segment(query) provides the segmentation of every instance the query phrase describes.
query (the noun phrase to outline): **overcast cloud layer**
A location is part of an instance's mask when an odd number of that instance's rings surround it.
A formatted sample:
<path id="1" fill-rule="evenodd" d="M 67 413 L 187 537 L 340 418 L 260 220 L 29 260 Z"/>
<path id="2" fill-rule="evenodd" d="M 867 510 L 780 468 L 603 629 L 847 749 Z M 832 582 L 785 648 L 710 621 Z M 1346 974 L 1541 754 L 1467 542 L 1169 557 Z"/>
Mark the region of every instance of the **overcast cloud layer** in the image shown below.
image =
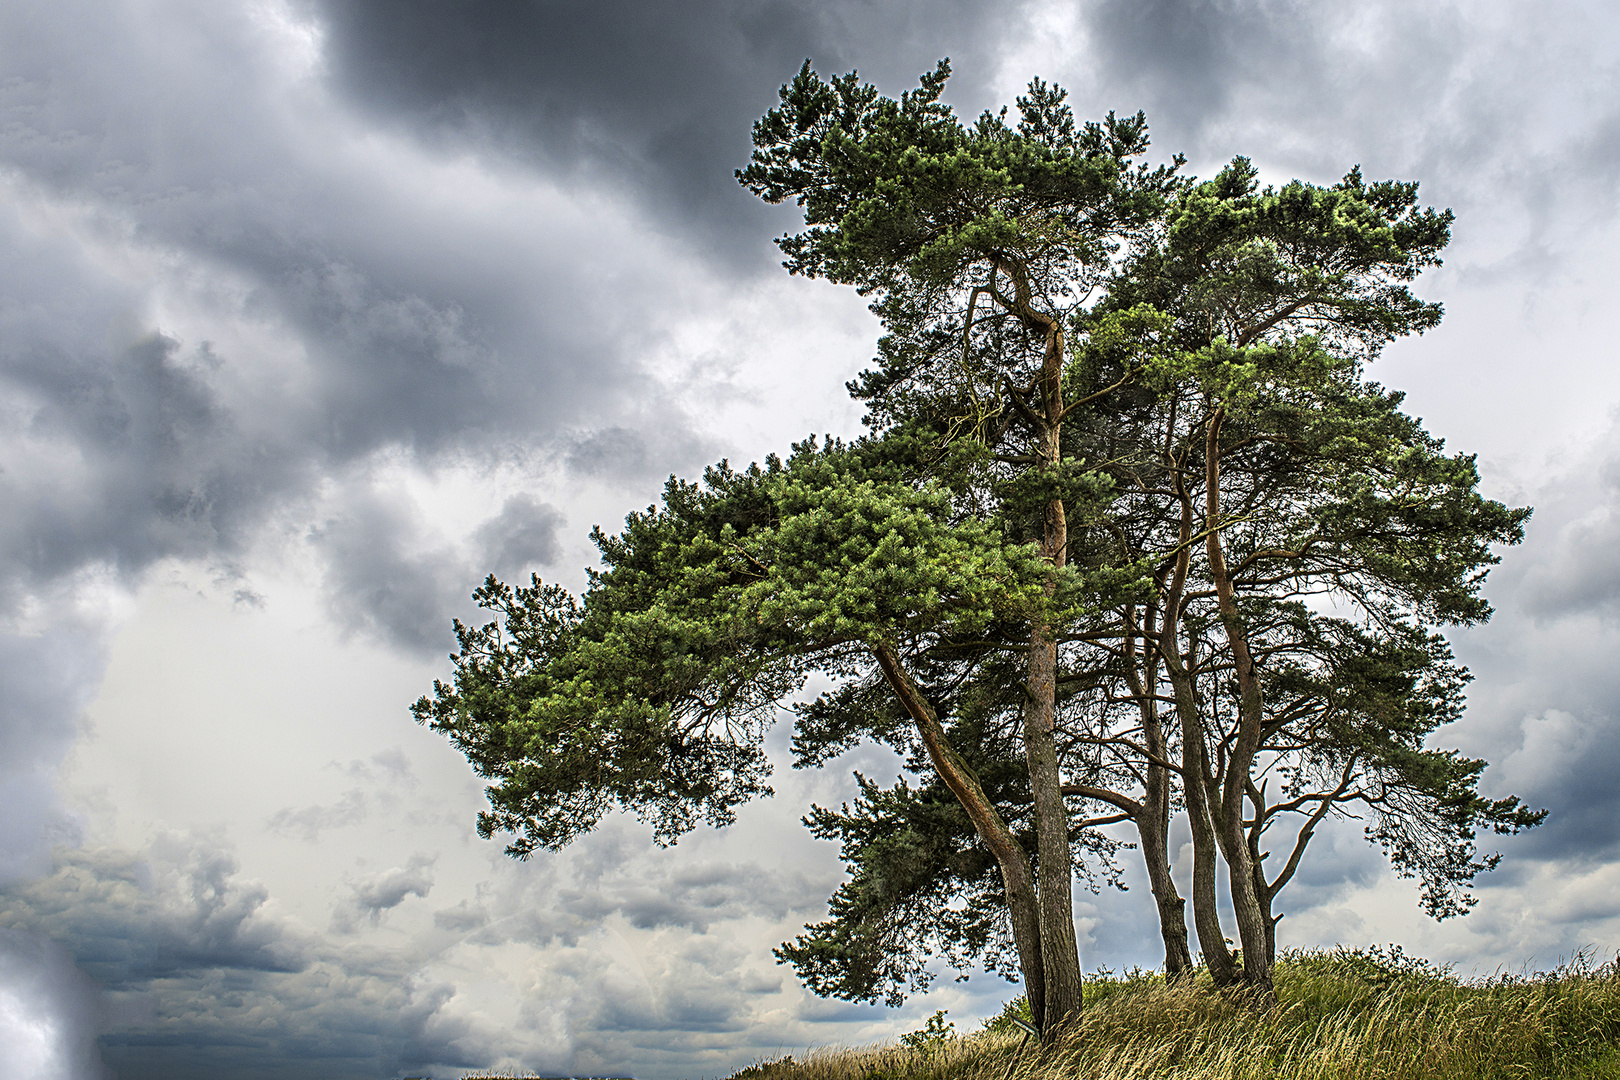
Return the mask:
<path id="1" fill-rule="evenodd" d="M 793 222 L 736 187 L 752 123 L 807 56 L 826 75 L 856 67 L 895 94 L 947 54 L 957 72 L 946 97 L 966 115 L 1009 102 L 1033 74 L 1064 83 L 1081 116 L 1146 109 L 1159 152 L 1184 151 L 1202 176 L 1243 152 L 1273 180 L 1331 181 L 1358 162 L 1369 176 L 1421 179 L 1426 200 L 1459 213 L 1448 263 L 1421 283 L 1449 312 L 1440 330 L 1392 349 L 1373 371 L 1455 448 L 1478 452 L 1492 495 L 1537 506 L 1527 539 L 1491 577 L 1496 621 L 1454 641 L 1478 677 L 1452 743 L 1494 763 L 1484 785 L 1552 809 L 1547 825 L 1511 842 L 1468 919 L 1436 927 L 1351 827 L 1323 836 L 1286 900 L 1288 945 L 1396 941 L 1467 971 L 1552 963 L 1581 947 L 1620 948 L 1620 673 L 1620 375 L 1615 366 L 1620 22 L 1606 5 L 1272 3 L 1268 0 L 888 3 L 842 0 L 553 3 L 546 0 L 11 0 L 0 14 L 0 689 L 0 1077 L 378 1077 L 490 1068 L 666 1077 L 720 1074 L 784 1049 L 893 1036 L 940 1007 L 960 1022 L 995 1011 L 1012 989 L 988 976 L 942 986 L 896 1012 L 810 998 L 768 950 L 822 913 L 839 866 L 797 823 L 808 802 L 846 798 L 849 766 L 882 775 L 893 763 L 868 755 L 821 774 L 778 773 L 776 800 L 665 852 L 635 823 L 616 821 L 568 852 L 516 865 L 471 833 L 481 789 L 455 752 L 409 722 L 405 705 L 444 673 L 450 623 L 484 572 L 582 582 L 589 528 L 647 503 L 667 474 L 762 456 L 809 432 L 857 429 L 841 386 L 870 356 L 876 326 L 853 295 L 783 275 L 768 240 Z M 1144 882 L 1077 903 L 1087 968 L 1158 961 Z"/>

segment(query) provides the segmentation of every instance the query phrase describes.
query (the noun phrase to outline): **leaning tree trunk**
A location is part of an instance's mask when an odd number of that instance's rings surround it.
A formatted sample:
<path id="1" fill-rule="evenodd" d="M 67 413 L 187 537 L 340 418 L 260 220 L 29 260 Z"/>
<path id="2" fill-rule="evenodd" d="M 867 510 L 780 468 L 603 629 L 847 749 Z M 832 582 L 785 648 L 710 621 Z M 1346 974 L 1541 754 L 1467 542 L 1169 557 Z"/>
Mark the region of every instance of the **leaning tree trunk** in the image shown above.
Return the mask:
<path id="1" fill-rule="evenodd" d="M 1047 1002 L 1041 909 L 1028 856 L 984 791 L 975 771 L 950 745 L 936 713 L 902 665 L 892 647 L 880 643 L 872 649 L 885 678 L 915 724 L 938 775 L 962 805 L 978 835 L 997 862 L 1002 878 L 1015 945 L 1032 1015 L 1039 1023 Z"/>

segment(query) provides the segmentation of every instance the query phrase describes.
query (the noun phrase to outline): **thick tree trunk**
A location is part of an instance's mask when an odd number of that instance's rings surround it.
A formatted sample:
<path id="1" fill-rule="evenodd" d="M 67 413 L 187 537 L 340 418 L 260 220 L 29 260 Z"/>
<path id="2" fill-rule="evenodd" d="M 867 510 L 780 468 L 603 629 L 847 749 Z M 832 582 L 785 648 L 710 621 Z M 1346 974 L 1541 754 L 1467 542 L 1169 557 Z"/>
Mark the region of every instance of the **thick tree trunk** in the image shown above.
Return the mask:
<path id="1" fill-rule="evenodd" d="M 1275 1003 L 1271 958 L 1272 922 L 1256 891 L 1258 869 L 1243 824 L 1243 808 L 1252 767 L 1261 747 L 1263 720 L 1261 689 L 1249 646 L 1247 630 L 1236 605 L 1235 590 L 1226 565 L 1221 537 L 1219 439 L 1224 410 L 1218 407 L 1208 424 L 1205 443 L 1205 540 L 1211 577 L 1217 596 L 1222 625 L 1231 651 L 1239 693 L 1238 733 L 1227 764 L 1217 823 L 1228 864 L 1232 900 L 1244 958 L 1244 976 L 1262 1006 Z"/>
<path id="2" fill-rule="evenodd" d="M 916 726 L 939 776 L 963 807 L 980 838 L 996 860 L 1002 876 L 1015 946 L 1032 1014 L 1039 1024 L 1046 1007 L 1046 985 L 1042 943 L 1043 937 L 1040 904 L 1027 854 L 988 798 L 971 766 L 951 747 L 935 712 L 888 645 L 878 645 L 872 650 L 882 672 Z"/>
<path id="3" fill-rule="evenodd" d="M 1069 822 L 1056 746 L 1056 711 L 1058 648 L 1051 628 L 1041 620 L 1032 629 L 1028 659 L 1028 698 L 1024 712 L 1024 735 L 1038 844 L 1038 866 L 1043 961 L 1046 979 L 1046 1005 L 1040 1029 L 1047 1037 L 1078 1016 L 1083 1004 L 1083 984 L 1072 907 L 1072 859 L 1069 837 Z M 1046 341 L 1041 382 L 1041 400 L 1044 423 L 1039 434 L 1039 460 L 1052 469 L 1061 462 L 1060 430 L 1064 404 L 1061 385 L 1064 345 L 1061 323 L 1050 319 L 1045 326 Z M 1066 565 L 1068 541 L 1066 511 L 1061 497 L 1052 497 L 1045 508 L 1041 552 L 1054 571 Z M 1049 596 L 1056 588 L 1055 576 L 1046 583 Z"/>
<path id="4" fill-rule="evenodd" d="M 1024 737 L 1034 808 L 1037 837 L 1041 940 L 1046 996 L 1040 1027 L 1045 1035 L 1077 1017 L 1083 1003 L 1083 989 L 1072 910 L 1072 867 L 1067 814 L 1055 742 L 1056 645 L 1036 638 L 1032 643 L 1029 671 L 1031 698 L 1025 709 Z"/>

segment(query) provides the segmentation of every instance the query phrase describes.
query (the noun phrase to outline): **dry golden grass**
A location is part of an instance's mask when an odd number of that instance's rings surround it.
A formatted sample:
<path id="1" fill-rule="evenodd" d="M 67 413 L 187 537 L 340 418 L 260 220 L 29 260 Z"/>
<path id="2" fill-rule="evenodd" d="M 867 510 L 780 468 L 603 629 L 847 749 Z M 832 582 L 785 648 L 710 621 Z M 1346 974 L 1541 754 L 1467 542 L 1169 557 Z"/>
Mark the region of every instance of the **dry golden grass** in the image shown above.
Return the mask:
<path id="1" fill-rule="evenodd" d="M 1466 982 L 1398 952 L 1336 950 L 1288 955 L 1278 966 L 1278 1008 L 1262 1014 L 1213 991 L 1207 980 L 1171 985 L 1155 974 L 1090 980 L 1085 1016 L 1053 1046 L 1041 1047 L 1012 1030 L 992 1030 L 919 1048 L 891 1047 L 819 1050 L 804 1059 L 762 1063 L 738 1074 L 733 1080 L 1448 1080 L 1620 1078 L 1620 965 L 1592 966 L 1583 959 L 1554 973 Z"/>

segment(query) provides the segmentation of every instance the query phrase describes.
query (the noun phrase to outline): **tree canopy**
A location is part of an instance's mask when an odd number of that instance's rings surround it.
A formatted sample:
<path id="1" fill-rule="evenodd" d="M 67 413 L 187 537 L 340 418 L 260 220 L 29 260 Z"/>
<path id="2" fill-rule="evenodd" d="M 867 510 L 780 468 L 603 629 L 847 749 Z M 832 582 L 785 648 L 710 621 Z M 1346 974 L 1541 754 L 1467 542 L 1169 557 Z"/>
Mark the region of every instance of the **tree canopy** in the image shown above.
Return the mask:
<path id="1" fill-rule="evenodd" d="M 795 764 L 817 768 L 868 739 L 896 749 L 908 774 L 888 789 L 862 777 L 852 806 L 812 809 L 806 824 L 840 843 L 851 872 L 823 921 L 778 950 L 817 993 L 894 1002 L 929 981 L 928 957 L 986 965 L 1023 980 L 1037 1024 L 1050 1033 L 1083 1006 L 1071 894 L 1074 873 L 1110 876 L 1119 842 L 1104 826 L 1133 822 L 1155 898 L 1171 975 L 1192 970 L 1183 900 L 1170 873 L 1168 822 L 1181 811 L 1192 828 L 1194 930 L 1215 980 L 1269 997 L 1277 900 L 1325 818 L 1357 814 L 1437 918 L 1466 911 L 1468 883 L 1495 858 L 1476 855 L 1476 829 L 1512 832 L 1541 820 L 1513 799 L 1486 800 L 1475 791 L 1484 764 L 1429 745 L 1460 712 L 1466 680 L 1439 631 L 1490 617 L 1479 588 L 1499 546 L 1518 542 L 1528 513 L 1482 497 L 1473 458 L 1449 453 L 1363 371 L 1388 341 L 1435 326 L 1442 312 L 1409 289 L 1448 241 L 1451 215 L 1418 206 L 1415 183 L 1368 183 L 1353 169 L 1337 185 L 1265 187 L 1242 157 L 1205 183 L 1181 175 L 1181 159 L 1151 166 L 1143 116 L 1076 124 L 1060 89 L 1034 80 L 1011 126 L 1004 110 L 964 125 L 942 101 L 946 63 L 896 100 L 850 74 L 824 81 L 805 65 L 754 130 L 755 154 L 737 178 L 766 201 L 799 203 L 806 228 L 779 240 L 789 271 L 856 287 L 884 324 L 875 364 L 849 387 L 868 406 L 868 434 L 851 441 L 809 439 L 744 470 L 720 462 L 694 484 L 671 477 L 661 504 L 630 515 L 619 534 L 594 533 L 603 561 L 580 599 L 538 580 L 517 589 L 490 578 L 474 596 L 495 618 L 479 628 L 458 624 L 454 679 L 414 706 L 492 781 L 479 832 L 510 834 L 512 855 L 565 846 L 615 806 L 641 815 L 666 844 L 701 820 L 724 825 L 741 802 L 769 793 L 762 739 L 778 708 L 824 671 L 836 689 L 795 706 Z M 1215 899 L 1217 862 L 1228 866 L 1243 962 L 1226 947 Z"/>

